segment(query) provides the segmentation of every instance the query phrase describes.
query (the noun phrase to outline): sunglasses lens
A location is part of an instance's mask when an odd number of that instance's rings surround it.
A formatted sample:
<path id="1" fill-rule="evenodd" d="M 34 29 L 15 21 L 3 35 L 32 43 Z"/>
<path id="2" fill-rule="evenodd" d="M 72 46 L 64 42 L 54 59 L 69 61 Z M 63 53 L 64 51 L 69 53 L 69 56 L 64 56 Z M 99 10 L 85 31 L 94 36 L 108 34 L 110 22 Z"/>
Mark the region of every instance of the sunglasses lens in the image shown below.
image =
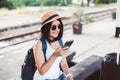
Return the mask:
<path id="1" fill-rule="evenodd" d="M 51 28 L 52 30 L 56 30 L 56 28 L 61 29 L 61 24 L 57 25 L 56 27 L 56 25 L 52 25 Z"/>
<path id="2" fill-rule="evenodd" d="M 52 25 L 51 29 L 54 30 L 56 30 L 56 25 Z"/>
<path id="3" fill-rule="evenodd" d="M 58 29 L 61 29 L 62 27 L 60 23 L 58 26 Z"/>

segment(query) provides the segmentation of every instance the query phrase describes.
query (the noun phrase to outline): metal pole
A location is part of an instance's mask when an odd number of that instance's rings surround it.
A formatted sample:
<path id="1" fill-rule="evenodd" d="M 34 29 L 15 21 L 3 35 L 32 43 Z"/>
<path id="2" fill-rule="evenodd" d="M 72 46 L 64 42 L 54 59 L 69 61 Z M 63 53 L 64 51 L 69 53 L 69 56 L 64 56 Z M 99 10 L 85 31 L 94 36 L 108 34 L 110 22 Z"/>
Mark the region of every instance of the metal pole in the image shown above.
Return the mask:
<path id="1" fill-rule="evenodd" d="M 40 7 L 41 5 L 41 11 L 43 11 L 43 0 L 41 0 Z"/>
<path id="2" fill-rule="evenodd" d="M 117 4 L 116 15 L 116 28 L 115 37 L 119 37 L 120 31 L 120 15 L 119 17 L 120 13 L 120 0 L 117 0 Z"/>
<path id="3" fill-rule="evenodd" d="M 116 10 L 117 16 L 116 17 L 117 23 L 117 27 L 120 27 L 120 0 L 117 0 L 117 12 Z"/>
<path id="4" fill-rule="evenodd" d="M 117 27 L 116 27 L 116 32 L 118 32 L 118 34 L 117 37 L 119 37 L 119 34 L 120 34 L 120 16 L 119 15 L 120 15 L 120 7 L 119 6 L 120 6 L 120 0 L 117 0 L 117 10 L 116 10 L 116 25 Z M 119 65 L 119 56 L 120 56 L 120 52 L 117 53 L 117 63 Z M 117 50 L 120 51 L 120 49 Z M 119 45 L 118 45 L 119 46 Z M 120 47 L 119 47 L 120 48 Z"/>
<path id="5" fill-rule="evenodd" d="M 83 0 L 81 2 L 81 7 L 84 7 L 84 3 Z"/>

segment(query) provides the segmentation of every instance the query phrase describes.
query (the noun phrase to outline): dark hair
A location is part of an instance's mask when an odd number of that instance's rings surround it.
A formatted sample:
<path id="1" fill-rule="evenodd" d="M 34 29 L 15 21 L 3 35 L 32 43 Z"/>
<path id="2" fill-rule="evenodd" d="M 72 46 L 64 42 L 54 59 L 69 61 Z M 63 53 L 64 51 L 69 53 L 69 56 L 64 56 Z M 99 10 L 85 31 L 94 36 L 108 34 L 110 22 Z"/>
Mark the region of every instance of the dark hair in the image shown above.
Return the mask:
<path id="1" fill-rule="evenodd" d="M 41 29 L 41 35 L 50 43 L 54 41 L 56 41 L 62 38 L 63 34 L 63 24 L 61 20 L 60 19 L 56 19 L 60 22 L 61 26 L 61 28 L 59 33 L 57 37 L 52 40 L 50 40 L 50 27 L 52 23 L 52 22 L 45 24 Z"/>

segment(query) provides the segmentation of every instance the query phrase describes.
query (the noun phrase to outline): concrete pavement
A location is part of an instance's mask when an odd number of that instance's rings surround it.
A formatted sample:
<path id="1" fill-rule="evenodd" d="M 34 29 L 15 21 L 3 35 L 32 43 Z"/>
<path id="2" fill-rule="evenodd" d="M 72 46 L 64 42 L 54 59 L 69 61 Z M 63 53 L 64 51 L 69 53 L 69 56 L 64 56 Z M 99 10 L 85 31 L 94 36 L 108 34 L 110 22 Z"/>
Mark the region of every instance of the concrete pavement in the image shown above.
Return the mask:
<path id="1" fill-rule="evenodd" d="M 76 54 L 77 52 L 75 59 L 74 57 L 75 62 L 79 62 L 88 57 L 91 55 L 95 55 L 102 56 L 102 57 L 106 54 L 112 52 L 118 52 L 119 50 L 119 38 L 115 38 L 114 35 L 115 37 L 115 33 L 116 21 L 111 19 L 107 19 L 105 20 L 96 22 L 85 25 L 83 25 L 83 30 L 81 35 L 76 35 L 72 34 L 72 32 L 68 34 L 64 34 L 66 35 L 65 38 L 67 35 L 67 39 L 71 39 L 70 38 L 75 40 L 74 44 L 71 47 L 71 49 L 76 51 Z"/>

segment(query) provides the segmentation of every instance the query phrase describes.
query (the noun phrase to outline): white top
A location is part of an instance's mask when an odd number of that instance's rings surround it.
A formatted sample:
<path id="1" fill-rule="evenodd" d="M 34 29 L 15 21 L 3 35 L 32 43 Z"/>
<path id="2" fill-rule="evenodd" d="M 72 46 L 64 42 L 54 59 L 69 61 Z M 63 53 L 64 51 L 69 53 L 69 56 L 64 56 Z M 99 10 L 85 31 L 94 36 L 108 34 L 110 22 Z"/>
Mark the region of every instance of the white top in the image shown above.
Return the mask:
<path id="1" fill-rule="evenodd" d="M 60 69 L 59 65 L 62 59 L 62 57 L 57 57 L 55 61 L 51 67 L 44 75 L 40 75 L 37 69 L 34 76 L 34 80 L 38 80 L 51 79 L 55 79 L 59 77 L 60 74 L 61 76 L 62 72 Z M 52 54 L 53 54 L 55 50 L 52 48 L 51 47 L 47 41 L 46 40 L 47 45 L 46 56 L 47 61 L 48 60 Z"/>

